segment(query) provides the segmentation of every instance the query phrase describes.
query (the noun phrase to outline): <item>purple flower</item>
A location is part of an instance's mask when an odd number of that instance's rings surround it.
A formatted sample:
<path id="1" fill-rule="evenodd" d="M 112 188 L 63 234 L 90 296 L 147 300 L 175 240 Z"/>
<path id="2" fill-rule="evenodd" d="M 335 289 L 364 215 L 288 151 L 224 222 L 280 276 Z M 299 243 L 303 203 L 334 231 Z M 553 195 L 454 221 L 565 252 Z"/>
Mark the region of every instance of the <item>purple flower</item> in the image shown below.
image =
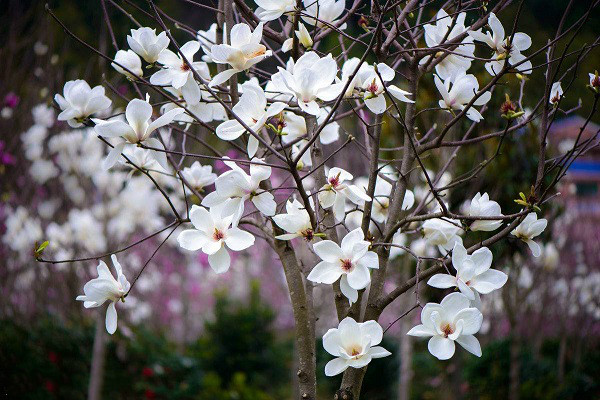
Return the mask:
<path id="1" fill-rule="evenodd" d="M 3 165 L 15 165 L 16 163 L 16 158 L 12 155 L 5 151 L 5 143 L 4 141 L 0 141 L 0 164 Z"/>
<path id="2" fill-rule="evenodd" d="M 14 92 L 10 92 L 5 96 L 4 101 L 4 105 L 11 108 L 16 108 L 20 101 L 20 97 L 16 94 Z"/>

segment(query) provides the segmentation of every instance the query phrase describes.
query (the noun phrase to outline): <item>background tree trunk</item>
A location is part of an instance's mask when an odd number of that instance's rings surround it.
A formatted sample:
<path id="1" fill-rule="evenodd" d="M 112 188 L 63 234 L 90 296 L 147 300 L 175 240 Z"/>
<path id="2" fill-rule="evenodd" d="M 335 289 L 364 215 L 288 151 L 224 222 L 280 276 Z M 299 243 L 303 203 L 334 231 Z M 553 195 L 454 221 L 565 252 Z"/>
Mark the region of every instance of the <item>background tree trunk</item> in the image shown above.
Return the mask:
<path id="1" fill-rule="evenodd" d="M 88 400 L 101 400 L 102 396 L 102 389 L 103 383 L 106 346 L 105 318 L 103 313 L 98 310 L 96 317 L 96 325 L 91 365 L 90 378 L 88 390 Z"/>

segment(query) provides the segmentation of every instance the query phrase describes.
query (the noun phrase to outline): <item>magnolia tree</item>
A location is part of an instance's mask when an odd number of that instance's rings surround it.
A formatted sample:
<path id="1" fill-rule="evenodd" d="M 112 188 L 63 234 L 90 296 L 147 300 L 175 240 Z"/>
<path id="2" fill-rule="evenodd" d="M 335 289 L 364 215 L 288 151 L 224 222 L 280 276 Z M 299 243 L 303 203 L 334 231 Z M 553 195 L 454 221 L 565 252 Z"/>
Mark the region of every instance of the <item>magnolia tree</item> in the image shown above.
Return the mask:
<path id="1" fill-rule="evenodd" d="M 297 397 L 316 400 L 316 322 L 321 304 L 334 302 L 338 320 L 320 321 L 328 327 L 321 344 L 331 357 L 324 370 L 327 376 L 344 374 L 336 399 L 358 399 L 367 364 L 392 354 L 380 344 L 386 331 L 378 322 L 383 311 L 404 293 L 413 293 L 409 307 L 398 315 L 397 320 L 420 308 L 421 320 L 407 335 L 426 338 L 431 355 L 443 361 L 453 357 L 457 344 L 477 357 L 483 354 L 477 336 L 484 320 L 482 298 L 502 288 L 509 278 L 494 262 L 491 247 L 500 240 L 514 240 L 538 258 L 542 252 L 537 237 L 547 228 L 542 209 L 556 194 L 554 188 L 574 159 L 596 145 L 596 137 L 576 140 L 562 155 L 547 158 L 548 131 L 555 118 L 574 112 L 560 107 L 569 90 L 590 90 L 586 106 L 591 110 L 580 131 L 584 130 L 594 115 L 600 92 L 600 79 L 596 72 L 579 79 L 581 60 L 594 50 L 597 42 L 575 49 L 572 39 L 587 21 L 599 1 L 591 1 L 584 14 L 568 20 L 574 0 L 566 4 L 563 19 L 546 42 L 535 48 L 529 35 L 518 30 L 523 1 L 399 1 L 291 0 L 219 1 L 217 8 L 189 1 L 216 21 L 204 32 L 175 20 L 149 0 L 145 7 L 135 6 L 131 13 L 112 2 L 131 21 L 131 34 L 116 38 L 104 0 L 102 10 L 115 50 L 108 55 L 76 36 L 49 8 L 49 13 L 71 38 L 108 62 L 129 81 L 136 98 L 128 98 L 108 84 L 93 87 L 83 80 L 66 81 L 63 93 L 55 95 L 59 121 L 94 131 L 85 140 L 102 142 L 109 151 L 97 168 L 108 170 L 124 165 L 140 173 L 134 179 L 147 179 L 153 196 L 162 196 L 170 219 L 164 226 L 165 242 L 174 238 L 183 252 L 206 254 L 214 275 L 227 272 L 234 254 L 246 251 L 262 241 L 275 251 L 286 280 L 294 318 Z M 535 177 L 517 197 L 512 208 L 503 210 L 484 187 L 460 211 L 451 209 L 449 199 L 454 191 L 464 191 L 501 153 L 503 140 L 535 122 L 538 150 Z M 106 330 L 116 332 L 119 303 L 135 291 L 137 278 L 116 257 L 142 241 L 122 243 L 107 253 L 90 255 L 83 260 L 111 258 L 111 263 L 98 262 L 97 277 L 86 283 L 79 298 L 85 307 L 106 307 Z M 495 149 L 482 161 L 474 160 L 467 171 L 451 177 L 462 150 L 475 147 Z M 415 265 L 410 277 L 399 281 L 392 259 L 401 254 Z M 419 284 L 439 289 L 441 302 L 422 304 Z M 536 73 L 543 84 L 541 97 L 529 95 L 527 80 Z M 77 261 L 45 258 L 43 245 L 35 251 L 38 261 L 56 263 Z M 152 20 L 152 26 L 140 26 L 134 12 Z M 222 161 L 227 168 L 217 175 L 211 166 Z M 168 191 L 159 176 L 172 179 Z M 160 247 L 149 256 L 145 266 L 160 252 Z M 500 111 L 488 106 L 490 102 L 501 104 Z M 332 293 L 320 289 L 331 285 Z"/>

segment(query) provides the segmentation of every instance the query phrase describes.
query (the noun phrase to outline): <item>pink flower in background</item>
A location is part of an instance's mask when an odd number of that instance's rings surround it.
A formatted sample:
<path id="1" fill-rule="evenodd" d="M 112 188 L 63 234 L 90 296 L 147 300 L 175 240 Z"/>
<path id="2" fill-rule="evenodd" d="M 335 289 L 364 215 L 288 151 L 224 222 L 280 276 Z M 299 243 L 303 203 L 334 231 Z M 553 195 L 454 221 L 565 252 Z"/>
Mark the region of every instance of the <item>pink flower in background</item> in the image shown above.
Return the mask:
<path id="1" fill-rule="evenodd" d="M 3 165 L 15 165 L 16 163 L 16 159 L 14 156 L 4 150 L 6 146 L 4 141 L 0 141 L 0 164 Z"/>
<path id="2" fill-rule="evenodd" d="M 7 107 L 12 108 L 16 108 L 18 105 L 20 101 L 20 97 L 16 94 L 13 92 L 9 92 L 4 98 L 4 105 Z"/>

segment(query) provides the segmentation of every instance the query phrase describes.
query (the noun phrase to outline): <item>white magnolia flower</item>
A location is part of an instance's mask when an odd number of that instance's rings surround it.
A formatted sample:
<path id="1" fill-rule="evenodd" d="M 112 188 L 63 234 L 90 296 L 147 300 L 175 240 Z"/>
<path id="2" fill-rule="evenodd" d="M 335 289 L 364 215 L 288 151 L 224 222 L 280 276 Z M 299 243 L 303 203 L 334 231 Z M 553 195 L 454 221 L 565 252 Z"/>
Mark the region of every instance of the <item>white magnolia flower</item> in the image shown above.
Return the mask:
<path id="1" fill-rule="evenodd" d="M 260 183 L 265 180 L 269 179 L 271 175 L 271 167 L 258 164 L 264 161 L 260 159 L 254 158 L 250 167 L 250 176 L 232 161 L 224 161 L 224 163 L 232 169 L 219 176 L 215 182 L 215 190 L 207 195 L 202 201 L 202 205 L 211 208 L 220 204 L 224 204 L 224 215 L 232 215 L 232 220 L 233 226 L 236 226 L 243 214 L 246 200 L 250 200 L 259 211 L 267 216 L 271 216 L 275 215 L 276 209 L 276 203 L 273 195 L 269 192 L 260 189 Z"/>
<path id="2" fill-rule="evenodd" d="M 357 228 L 346 235 L 341 242 L 341 247 L 331 240 L 324 240 L 313 245 L 314 252 L 322 259 L 310 272 L 307 279 L 316 283 L 332 284 L 341 278 L 340 283 L 341 292 L 349 299 L 351 305 L 358 300 L 358 291 L 367 287 L 371 280 L 369 268 L 378 269 L 379 265 L 377 253 L 369 250 L 370 243 L 364 240 L 364 235 L 361 229 Z"/>
<path id="3" fill-rule="evenodd" d="M 106 320 L 106 328 L 109 334 L 113 334 L 116 330 L 117 326 L 117 314 L 115 306 L 118 301 L 124 299 L 124 296 L 130 288 L 130 284 L 123 273 L 122 268 L 114 254 L 110 256 L 117 273 L 117 278 L 115 279 L 108 267 L 103 261 L 100 261 L 97 267 L 98 277 L 87 282 L 84 286 L 84 295 L 77 296 L 76 300 L 84 302 L 84 307 L 89 308 L 98 307 L 109 301 L 110 303 L 107 309 Z"/>
<path id="4" fill-rule="evenodd" d="M 92 89 L 85 80 L 76 80 L 74 81 L 69 81 L 64 85 L 63 95 L 56 94 L 54 98 L 62 111 L 57 118 L 60 121 L 67 121 L 69 126 L 75 128 L 83 126 L 83 120 L 96 113 L 105 110 L 111 106 L 111 100 L 105 96 L 105 89 L 101 85 L 97 86 Z"/>
<path id="5" fill-rule="evenodd" d="M 446 53 L 441 51 L 436 54 L 436 57 L 445 57 L 435 67 L 436 73 L 444 80 L 448 79 L 452 81 L 459 75 L 465 72 L 470 68 L 475 48 L 472 38 L 468 36 L 450 53 Z M 424 26 L 426 44 L 430 48 L 434 48 L 440 46 L 443 42 L 451 41 L 468 30 L 464 24 L 466 13 L 462 12 L 455 19 L 451 17 L 442 9 L 437 12 L 435 24 L 428 24 Z M 429 61 L 431 57 L 424 57 L 420 63 L 423 64 Z"/>
<path id="6" fill-rule="evenodd" d="M 393 259 L 404 254 L 405 254 L 405 250 L 400 247 L 396 247 L 399 246 L 406 246 L 407 238 L 406 234 L 397 231 L 394 235 L 392 239 L 392 244 L 397 245 L 395 246 L 390 246 L 389 259 Z"/>
<path id="7" fill-rule="evenodd" d="M 180 50 L 190 64 L 189 66 L 183 58 L 168 49 L 163 50 L 159 55 L 157 62 L 164 67 L 155 73 L 150 78 L 150 83 L 162 86 L 170 86 L 181 91 L 184 98 L 189 105 L 196 104 L 201 98 L 201 91 L 199 86 L 194 77 L 193 68 L 203 80 L 209 80 L 210 76 L 207 64 L 201 61 L 194 62 L 194 56 L 200 48 L 200 43 L 196 41 L 189 41 L 180 47 Z"/>
<path id="8" fill-rule="evenodd" d="M 333 207 L 333 212 L 338 223 L 344 219 L 345 213 L 346 198 L 356 205 L 363 205 L 365 201 L 370 201 L 371 199 L 364 190 L 355 185 L 344 183 L 354 178 L 349 172 L 337 167 L 329 169 L 327 180 L 329 182 L 321 188 L 318 194 L 318 198 L 319 202 L 323 208 L 328 208 Z"/>
<path id="9" fill-rule="evenodd" d="M 217 44 L 217 39 L 216 35 L 217 29 L 217 24 L 213 22 L 207 31 L 199 30 L 197 33 L 197 39 L 200 43 L 203 51 L 206 54 L 202 58 L 202 60 L 208 63 L 214 62 L 210 56 L 210 49 L 212 45 Z M 223 28 L 224 32 L 226 26 L 224 23 Z"/>
<path id="10" fill-rule="evenodd" d="M 302 19 L 309 24 L 314 25 L 316 24 L 319 28 L 336 24 L 338 18 L 341 16 L 345 9 L 345 0 L 303 0 L 305 10 L 302 16 Z M 338 28 L 343 31 L 346 27 L 345 23 Z"/>
<path id="11" fill-rule="evenodd" d="M 539 257 L 541 254 L 541 248 L 538 243 L 532 240 L 535 237 L 541 234 L 545 230 L 548 221 L 545 219 L 538 219 L 536 212 L 530 212 L 525 218 L 511 233 L 514 236 L 525 242 L 531 250 L 534 257 Z"/>
<path id="12" fill-rule="evenodd" d="M 307 135 L 307 128 L 305 118 L 290 112 L 283 112 L 284 122 L 282 130 L 282 141 L 287 144 Z M 320 142 L 325 145 L 330 144 L 338 140 L 339 136 L 339 123 L 330 121 L 322 130 L 319 136 Z M 328 115 L 328 108 L 323 108 L 317 119 L 317 124 L 322 124 Z"/>
<path id="13" fill-rule="evenodd" d="M 238 103 L 234 106 L 232 110 L 253 132 L 258 133 L 268 121 L 268 119 L 282 112 L 286 105 L 281 102 L 275 102 L 267 107 L 267 99 L 262 88 L 254 85 L 246 84 L 243 87 L 243 92 Z M 232 119 L 224 122 L 217 126 L 216 133 L 219 138 L 227 141 L 234 140 L 240 137 L 246 130 L 237 119 Z M 247 149 L 249 157 L 254 157 L 258 148 L 259 144 L 258 140 L 251 134 L 248 140 L 248 147 Z"/>
<path id="14" fill-rule="evenodd" d="M 330 54 L 325 57 L 321 58 L 314 52 L 307 52 L 286 69 L 278 67 L 279 71 L 277 79 L 281 79 L 286 88 L 293 94 L 297 101 L 300 108 L 307 113 L 317 116 L 320 114 L 320 108 L 316 100 L 329 101 L 334 100 L 339 94 L 343 86 L 339 83 L 333 84 L 337 74 L 337 64 Z"/>
<path id="15" fill-rule="evenodd" d="M 434 77 L 435 84 L 443 99 L 439 101 L 439 107 L 448 109 L 462 111 L 479 90 L 479 84 L 476 77 L 470 74 L 460 74 L 453 79 L 447 79 L 443 82 L 436 74 Z M 480 96 L 476 100 L 466 113 L 467 117 L 473 121 L 478 122 L 484 118 L 473 106 L 481 106 L 486 104 L 491 98 L 491 93 L 487 91 Z"/>
<path id="16" fill-rule="evenodd" d="M 126 145 L 135 145 L 142 143 L 154 148 L 160 149 L 164 148 L 159 139 L 149 137 L 155 130 L 172 122 L 175 117 L 183 112 L 182 108 L 169 111 L 153 121 L 151 121 L 152 113 L 152 106 L 146 101 L 138 99 L 132 99 L 126 107 L 125 117 L 127 122 L 120 120 L 108 120 L 92 119 L 96 124 L 95 129 L 96 133 L 101 136 L 111 138 L 123 138 L 120 142 L 115 145 L 103 163 L 103 167 L 107 169 L 111 168 L 115 163 Z M 169 170 L 166 155 L 163 151 L 153 151 L 155 157 L 157 161 L 165 170 Z"/>
<path id="17" fill-rule="evenodd" d="M 392 184 L 391 184 L 382 178 L 377 178 L 374 194 L 374 199 L 372 207 L 372 218 L 377 222 L 382 223 L 387 220 L 391 194 L 392 190 Z M 402 210 L 408 210 L 414 205 L 415 197 L 413 192 L 407 188 L 403 202 Z"/>
<path id="18" fill-rule="evenodd" d="M 201 89 L 201 100 L 194 104 L 189 104 L 185 102 L 186 112 L 177 116 L 173 121 L 185 124 L 189 127 L 191 123 L 197 120 L 207 123 L 214 121 L 221 121 L 227 119 L 227 115 L 225 109 L 208 91 Z M 183 108 L 174 102 L 169 102 L 161 106 L 161 112 L 165 113 L 170 110 L 177 108 Z M 185 101 L 182 91 L 171 87 L 164 88 L 178 99 Z"/>
<path id="19" fill-rule="evenodd" d="M 295 35 L 296 35 L 298 39 L 300 44 L 306 49 L 310 49 L 314 44 L 309 32 L 306 28 L 305 25 L 299 22 L 299 30 L 295 31 Z M 293 38 L 287 38 L 282 45 L 282 51 L 285 53 L 291 50 L 293 45 Z"/>
<path id="20" fill-rule="evenodd" d="M 454 247 L 452 254 L 452 264 L 457 272 L 456 277 L 448 274 L 436 274 L 429 279 L 428 284 L 433 287 L 444 289 L 452 287 L 457 287 L 466 296 L 471 300 L 475 300 L 477 293 L 482 294 L 487 294 L 502 287 L 506 283 L 508 276 L 503 272 L 490 268 L 492 263 L 492 253 L 487 247 L 483 247 L 468 255 L 465 247 L 458 242 Z"/>
<path id="21" fill-rule="evenodd" d="M 280 214 L 273 217 L 274 222 L 282 229 L 289 233 L 276 236 L 275 238 L 281 240 L 290 240 L 298 237 L 302 237 L 309 241 L 313 240 L 314 234 L 309 215 L 304 206 L 298 200 L 294 199 L 293 201 L 288 201 L 286 204 L 286 208 L 287 214 Z"/>
<path id="22" fill-rule="evenodd" d="M 552 86 L 549 99 L 549 103 L 556 106 L 563 96 L 564 93 L 561 84 L 561 82 L 554 82 Z"/>
<path id="23" fill-rule="evenodd" d="M 447 360 L 455 354 L 455 341 L 471 353 L 479 357 L 482 355 L 480 343 L 473 335 L 480 330 L 483 319 L 482 313 L 476 308 L 470 307 L 470 300 L 461 293 L 454 292 L 448 295 L 439 303 L 427 303 L 421 313 L 421 324 L 412 328 L 407 334 L 411 336 L 424 337 L 431 337 L 428 344 L 428 348 L 431 354 L 441 360 Z"/>
<path id="24" fill-rule="evenodd" d="M 488 21 L 491 31 L 484 34 L 481 30 L 475 31 L 469 31 L 468 34 L 475 40 L 486 43 L 494 52 L 496 60 L 485 64 L 486 70 L 492 75 L 498 74 L 504 66 L 504 60 L 508 57 L 509 64 L 513 65 L 527 58 L 520 53 L 526 50 L 531 46 L 532 41 L 529 35 L 521 32 L 516 32 L 512 38 L 512 43 L 509 37 L 505 37 L 505 32 L 501 23 L 494 13 L 490 13 Z M 526 74 L 530 74 L 532 65 L 529 60 L 515 68 L 520 72 Z"/>
<path id="25" fill-rule="evenodd" d="M 111 63 L 111 66 L 120 73 L 126 76 L 130 79 L 135 79 L 135 78 L 143 76 L 142 63 L 140 58 L 134 51 L 130 50 L 119 50 L 115 56 L 115 62 Z M 124 68 L 120 67 L 123 66 Z M 126 68 L 127 70 L 123 69 Z"/>
<path id="26" fill-rule="evenodd" d="M 224 71 L 216 75 L 208 86 L 214 86 L 225 82 L 235 74 L 248 69 L 273 53 L 260 43 L 262 41 L 263 24 L 261 21 L 257 26 L 253 32 L 247 24 L 243 23 L 237 24 L 232 27 L 230 34 L 231 39 L 229 44 L 211 45 L 210 56 L 214 63 L 229 64 L 232 68 Z"/>
<path id="27" fill-rule="evenodd" d="M 395 71 L 384 63 L 379 63 L 377 66 L 377 73 L 374 67 L 372 67 L 372 73 L 367 76 L 362 86 L 364 93 L 363 97 L 366 105 L 373 113 L 378 114 L 385 112 L 387 106 L 384 94 L 384 82 L 388 82 L 393 80 L 395 76 Z M 394 85 L 386 85 L 388 92 L 402 102 L 410 103 L 414 103 L 414 101 L 408 98 L 412 94 L 401 89 Z"/>
<path id="28" fill-rule="evenodd" d="M 170 41 L 165 32 L 162 32 L 158 35 L 156 35 L 156 30 L 148 27 L 143 27 L 136 30 L 132 29 L 131 34 L 127 36 L 127 41 L 131 49 L 147 62 L 152 64 L 158 61 L 160 53 L 168 47 Z"/>
<path id="29" fill-rule="evenodd" d="M 462 238 L 458 235 L 461 230 L 460 225 L 460 221 L 440 219 L 439 217 L 434 219 L 430 219 L 424 222 L 422 227 L 423 229 L 423 235 L 429 245 L 438 246 L 440 252 L 444 254 L 452 250 L 457 242 L 458 243 L 462 244 Z"/>
<path id="30" fill-rule="evenodd" d="M 326 376 L 332 376 L 337 375 L 345 371 L 348 367 L 361 368 L 367 365 L 372 359 L 385 357 L 392 354 L 384 348 L 376 345 L 380 344 L 383 338 L 383 329 L 376 321 L 372 320 L 361 323 L 357 323 L 352 317 L 346 317 L 339 324 L 337 329 L 333 328 L 328 330 L 323 337 L 323 345 L 325 350 L 336 358 L 328 362 L 325 367 L 325 372 Z"/>
<path id="31" fill-rule="evenodd" d="M 204 192 L 204 187 L 213 184 L 217 178 L 216 174 L 212 172 L 212 166 L 208 165 L 202 166 L 199 161 L 195 161 L 191 166 L 192 167 L 187 167 L 182 170 L 182 175 L 185 179 L 193 188 L 199 192 Z"/>
<path id="32" fill-rule="evenodd" d="M 210 211 L 205 208 L 193 205 L 189 214 L 194 229 L 185 230 L 180 233 L 177 240 L 180 246 L 187 250 L 196 251 L 201 249 L 203 253 L 207 254 L 209 263 L 215 272 L 219 274 L 225 272 L 229 269 L 231 260 L 229 253 L 225 246 L 233 251 L 240 251 L 248 248 L 254 244 L 255 239 L 253 235 L 236 227 L 231 227 L 233 215 L 226 215 L 223 211 L 223 205 L 218 205 L 210 208 Z"/>
<path id="33" fill-rule="evenodd" d="M 467 213 L 470 216 L 484 216 L 488 217 L 497 216 L 502 216 L 500 205 L 496 202 L 489 199 L 488 192 L 482 195 L 478 192 L 471 201 Z M 493 231 L 499 228 L 502 224 L 502 220 L 475 220 L 469 228 L 473 231 Z"/>
<path id="34" fill-rule="evenodd" d="M 295 0 L 254 0 L 257 5 L 259 6 L 256 10 L 255 14 L 259 17 L 261 21 L 266 22 L 274 20 L 282 16 L 282 15 L 290 13 L 294 11 L 296 2 Z"/>

